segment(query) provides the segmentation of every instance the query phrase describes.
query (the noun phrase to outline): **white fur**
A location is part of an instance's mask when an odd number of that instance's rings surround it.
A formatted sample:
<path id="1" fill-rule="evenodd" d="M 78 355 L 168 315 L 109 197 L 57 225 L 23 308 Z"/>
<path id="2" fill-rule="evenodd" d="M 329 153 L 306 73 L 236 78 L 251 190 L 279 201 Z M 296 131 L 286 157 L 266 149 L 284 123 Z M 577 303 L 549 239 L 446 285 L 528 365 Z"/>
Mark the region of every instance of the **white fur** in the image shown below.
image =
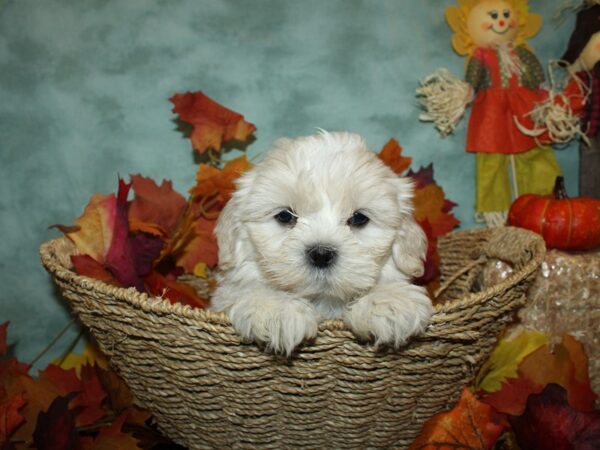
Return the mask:
<path id="1" fill-rule="evenodd" d="M 212 302 L 212 309 L 227 312 L 233 325 L 244 339 L 264 343 L 273 351 L 290 355 L 301 342 L 316 335 L 319 321 L 341 317 L 357 336 L 375 340 L 375 344 L 403 345 L 409 336 L 423 331 L 432 312 L 432 306 L 424 288 L 411 284 L 411 278 L 422 275 L 427 238 L 412 216 L 413 185 L 407 178 L 399 178 L 370 151 L 361 137 L 355 134 L 322 132 L 317 135 L 277 141 L 261 163 L 240 177 L 237 190 L 221 214 L 216 228 L 221 274 Z M 308 263 L 306 250 L 317 243 L 337 249 L 338 256 L 332 267 L 321 270 Z M 289 206 L 299 218 L 294 226 L 281 225 L 273 216 Z M 350 227 L 346 221 L 358 210 L 371 219 L 363 228 Z"/>

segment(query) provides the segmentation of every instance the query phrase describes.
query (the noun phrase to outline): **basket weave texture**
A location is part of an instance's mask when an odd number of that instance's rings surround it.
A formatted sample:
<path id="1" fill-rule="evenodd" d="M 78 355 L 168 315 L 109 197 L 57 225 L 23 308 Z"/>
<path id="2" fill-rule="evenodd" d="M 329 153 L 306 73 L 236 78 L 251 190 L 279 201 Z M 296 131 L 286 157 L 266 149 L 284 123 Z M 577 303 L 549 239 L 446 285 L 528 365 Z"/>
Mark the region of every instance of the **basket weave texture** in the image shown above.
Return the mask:
<path id="1" fill-rule="evenodd" d="M 419 433 L 425 420 L 452 405 L 488 356 L 499 334 L 526 298 L 526 292 L 545 253 L 544 243 L 536 234 L 509 227 L 453 233 L 439 242 L 443 280 L 449 283 L 425 333 L 398 350 L 376 350 L 370 345 L 358 342 L 339 320 L 321 323 L 317 338 L 304 346 L 289 360 L 267 354 L 254 344 L 241 342 L 224 314 L 169 303 L 131 289 L 116 288 L 76 274 L 71 269 L 70 255 L 75 250 L 65 237 L 41 245 L 42 262 L 71 306 L 74 313 L 95 338 L 115 369 L 129 385 L 139 403 L 153 412 L 160 429 L 173 440 L 192 449 L 211 448 L 406 448 Z M 510 263 L 516 269 L 509 278 L 491 286 L 481 285 L 481 271 L 486 262 L 497 259 Z"/>

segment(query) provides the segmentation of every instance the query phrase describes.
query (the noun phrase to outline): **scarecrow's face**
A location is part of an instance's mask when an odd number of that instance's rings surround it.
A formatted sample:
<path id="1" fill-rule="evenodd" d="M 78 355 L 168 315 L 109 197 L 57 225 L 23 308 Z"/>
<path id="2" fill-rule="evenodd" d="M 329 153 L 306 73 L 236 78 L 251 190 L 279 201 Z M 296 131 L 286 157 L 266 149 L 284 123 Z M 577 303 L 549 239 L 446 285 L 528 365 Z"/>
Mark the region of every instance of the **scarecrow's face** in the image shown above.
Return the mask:
<path id="1" fill-rule="evenodd" d="M 500 0 L 483 0 L 471 9 L 467 22 L 468 31 L 476 46 L 486 48 L 505 42 L 510 42 L 514 40 L 518 31 L 518 23 L 515 9 L 508 2 Z"/>
<path id="2" fill-rule="evenodd" d="M 580 54 L 579 59 L 582 68 L 586 70 L 591 71 L 600 59 L 600 32 L 596 32 L 590 39 Z"/>

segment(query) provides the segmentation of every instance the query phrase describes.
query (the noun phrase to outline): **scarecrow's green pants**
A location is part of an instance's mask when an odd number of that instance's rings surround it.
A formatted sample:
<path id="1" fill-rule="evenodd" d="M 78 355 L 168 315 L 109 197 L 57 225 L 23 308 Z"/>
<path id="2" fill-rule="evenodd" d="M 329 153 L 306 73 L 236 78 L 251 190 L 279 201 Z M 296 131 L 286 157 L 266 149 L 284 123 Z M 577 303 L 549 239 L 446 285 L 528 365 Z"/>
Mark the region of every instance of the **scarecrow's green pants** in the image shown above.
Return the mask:
<path id="1" fill-rule="evenodd" d="M 526 152 L 515 154 L 476 153 L 477 185 L 477 212 L 488 212 L 507 211 L 515 198 L 520 195 L 531 193 L 542 195 L 546 195 L 552 192 L 556 177 L 560 175 L 560 168 L 551 147 L 537 147 Z M 514 193 L 511 182 L 511 157 L 514 158 L 515 175 L 518 192 Z"/>

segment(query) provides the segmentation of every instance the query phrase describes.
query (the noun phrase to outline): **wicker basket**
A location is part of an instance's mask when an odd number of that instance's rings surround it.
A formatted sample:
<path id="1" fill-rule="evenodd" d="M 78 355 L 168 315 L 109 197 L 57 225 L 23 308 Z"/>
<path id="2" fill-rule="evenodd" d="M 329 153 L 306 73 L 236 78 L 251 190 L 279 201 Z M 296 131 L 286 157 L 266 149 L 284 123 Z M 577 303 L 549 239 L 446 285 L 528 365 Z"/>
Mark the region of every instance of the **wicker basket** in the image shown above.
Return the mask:
<path id="1" fill-rule="evenodd" d="M 92 333 L 118 373 L 126 380 L 140 404 L 152 411 L 161 430 L 173 440 L 190 448 L 405 448 L 419 432 L 425 420 L 454 403 L 488 355 L 498 335 L 524 301 L 527 288 L 545 253 L 544 241 L 528 231 L 511 228 L 454 233 L 440 241 L 443 277 L 449 284 L 425 333 L 397 351 L 376 351 L 370 346 L 359 343 L 340 321 L 323 322 L 315 342 L 306 345 L 289 361 L 266 354 L 254 345 L 241 343 L 225 315 L 168 303 L 130 289 L 117 288 L 72 273 L 69 255 L 75 250 L 66 237 L 47 242 L 41 246 L 42 261 L 79 319 Z M 483 264 L 492 259 L 501 259 L 513 265 L 515 272 L 510 278 L 492 286 L 483 286 L 480 275 Z"/>

